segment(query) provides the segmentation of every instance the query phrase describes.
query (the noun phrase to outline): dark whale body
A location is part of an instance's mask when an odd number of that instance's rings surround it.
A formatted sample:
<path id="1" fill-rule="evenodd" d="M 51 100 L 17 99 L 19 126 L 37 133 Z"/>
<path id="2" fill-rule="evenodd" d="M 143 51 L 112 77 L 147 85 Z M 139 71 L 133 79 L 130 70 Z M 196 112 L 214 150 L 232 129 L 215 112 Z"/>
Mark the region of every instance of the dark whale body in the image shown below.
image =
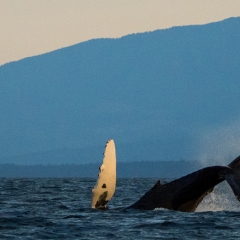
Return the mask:
<path id="1" fill-rule="evenodd" d="M 154 187 L 144 194 L 137 202 L 127 208 L 133 208 L 147 210 L 152 210 L 156 208 L 163 208 L 167 209 L 187 212 L 191 212 L 195 211 L 197 207 L 204 197 L 209 194 L 213 190 L 216 185 L 225 180 L 229 183 L 238 201 L 240 201 L 240 156 L 231 163 L 226 167 L 222 166 L 216 166 L 204 168 L 190 174 L 168 183 L 161 185 L 160 181 L 157 182 Z"/>

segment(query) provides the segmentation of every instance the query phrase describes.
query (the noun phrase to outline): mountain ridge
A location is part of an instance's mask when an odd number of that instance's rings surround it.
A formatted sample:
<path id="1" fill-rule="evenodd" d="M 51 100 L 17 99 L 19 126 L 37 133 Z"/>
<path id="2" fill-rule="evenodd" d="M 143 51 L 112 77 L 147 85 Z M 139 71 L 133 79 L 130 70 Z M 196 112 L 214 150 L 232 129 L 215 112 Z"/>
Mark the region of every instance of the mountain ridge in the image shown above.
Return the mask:
<path id="1" fill-rule="evenodd" d="M 97 153 L 102 152 L 102 147 L 108 138 L 114 138 L 117 144 L 117 153 L 122 161 L 153 159 L 195 159 L 205 148 L 200 146 L 204 134 L 215 129 L 219 126 L 229 125 L 233 119 L 238 120 L 239 116 L 238 105 L 240 98 L 238 89 L 240 84 L 238 79 L 240 56 L 239 50 L 240 18 L 232 18 L 222 21 L 204 25 L 178 27 L 146 33 L 132 34 L 116 39 L 95 39 L 38 56 L 28 58 L 12 63 L 0 66 L 0 98 L 2 115 L 0 119 L 0 139 L 2 143 L 0 149 L 0 162 L 5 161 L 13 157 L 36 152 L 46 152 L 55 149 L 72 148 L 70 149 L 87 148 L 90 153 L 88 160 L 97 158 Z"/>

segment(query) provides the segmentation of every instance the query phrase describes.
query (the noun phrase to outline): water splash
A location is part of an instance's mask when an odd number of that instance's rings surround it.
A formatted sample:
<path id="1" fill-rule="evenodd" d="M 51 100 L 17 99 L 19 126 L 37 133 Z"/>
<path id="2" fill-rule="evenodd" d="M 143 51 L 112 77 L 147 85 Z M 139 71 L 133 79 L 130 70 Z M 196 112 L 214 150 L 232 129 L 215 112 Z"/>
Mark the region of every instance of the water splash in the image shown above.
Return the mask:
<path id="1" fill-rule="evenodd" d="M 197 209 L 196 212 L 200 212 L 213 211 L 213 212 L 220 211 L 240 211 L 240 207 L 239 203 L 235 197 L 235 196 L 230 187 L 226 182 L 222 182 L 214 188 L 213 192 L 206 197 L 204 199 L 200 204 Z"/>
<path id="2" fill-rule="evenodd" d="M 240 155 L 240 118 L 239 118 L 233 122 L 226 124 L 214 129 L 209 129 L 202 131 L 199 142 L 197 148 L 199 152 L 197 153 L 199 161 L 202 163 L 203 167 L 213 165 L 226 165 L 230 163 L 235 158 Z"/>

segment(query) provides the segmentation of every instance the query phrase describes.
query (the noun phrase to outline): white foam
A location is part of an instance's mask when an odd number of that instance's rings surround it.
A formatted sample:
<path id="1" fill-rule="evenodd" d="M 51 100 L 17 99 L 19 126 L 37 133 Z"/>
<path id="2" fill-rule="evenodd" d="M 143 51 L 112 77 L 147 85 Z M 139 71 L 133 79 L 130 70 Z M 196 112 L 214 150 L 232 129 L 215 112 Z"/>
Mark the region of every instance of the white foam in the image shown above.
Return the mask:
<path id="1" fill-rule="evenodd" d="M 215 187 L 212 193 L 205 197 L 196 210 L 196 212 L 200 212 L 213 211 L 213 212 L 218 211 L 239 211 L 240 207 L 239 203 L 233 193 L 232 190 L 225 180 L 224 181 Z"/>

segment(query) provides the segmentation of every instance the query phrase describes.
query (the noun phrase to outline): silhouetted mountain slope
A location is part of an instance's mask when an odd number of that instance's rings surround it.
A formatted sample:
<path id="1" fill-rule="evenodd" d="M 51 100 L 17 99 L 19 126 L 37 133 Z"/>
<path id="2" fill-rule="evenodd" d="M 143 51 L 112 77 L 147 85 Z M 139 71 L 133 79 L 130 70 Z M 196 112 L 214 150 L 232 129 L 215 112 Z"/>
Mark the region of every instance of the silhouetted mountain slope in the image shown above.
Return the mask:
<path id="1" fill-rule="evenodd" d="M 202 134 L 208 130 L 228 123 L 239 118 L 240 86 L 239 78 L 240 74 L 240 18 L 232 18 L 221 22 L 198 26 L 176 27 L 169 29 L 145 33 L 128 35 L 119 39 L 98 39 L 85 42 L 66 48 L 38 56 L 7 64 L 0 67 L 0 161 L 24 164 L 27 154 L 29 161 L 36 163 L 76 163 L 99 162 L 104 144 L 109 138 L 114 138 L 116 143 L 118 161 L 163 160 L 195 159 L 198 152 L 197 145 Z M 63 158 L 55 157 L 50 153 L 55 150 L 62 152 Z M 79 150 L 79 158 L 72 157 Z M 80 152 L 88 152 L 84 157 Z"/>

